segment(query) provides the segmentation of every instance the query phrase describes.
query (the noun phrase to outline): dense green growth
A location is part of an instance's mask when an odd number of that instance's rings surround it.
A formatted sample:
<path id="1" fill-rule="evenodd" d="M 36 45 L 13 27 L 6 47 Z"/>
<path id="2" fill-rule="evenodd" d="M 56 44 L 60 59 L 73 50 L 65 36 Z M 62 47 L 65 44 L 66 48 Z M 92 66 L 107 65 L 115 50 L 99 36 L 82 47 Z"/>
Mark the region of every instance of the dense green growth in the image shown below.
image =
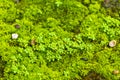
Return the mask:
<path id="1" fill-rule="evenodd" d="M 20 0 L 20 2 L 14 2 L 17 0 L 0 0 L 0 79 L 3 80 L 92 80 L 91 79 L 96 80 L 99 76 L 99 80 L 116 80 L 120 79 L 120 74 L 115 75 L 113 72 L 115 70 L 120 70 L 120 0 L 113 0 L 107 3 L 103 0 Z M 111 48 L 108 44 L 112 40 L 116 40 L 116 46 Z M 12 39 L 11 36 L 13 33 L 17 33 L 19 35 L 17 39 Z M 16 24 L 20 26 L 19 30 L 15 27 Z"/>

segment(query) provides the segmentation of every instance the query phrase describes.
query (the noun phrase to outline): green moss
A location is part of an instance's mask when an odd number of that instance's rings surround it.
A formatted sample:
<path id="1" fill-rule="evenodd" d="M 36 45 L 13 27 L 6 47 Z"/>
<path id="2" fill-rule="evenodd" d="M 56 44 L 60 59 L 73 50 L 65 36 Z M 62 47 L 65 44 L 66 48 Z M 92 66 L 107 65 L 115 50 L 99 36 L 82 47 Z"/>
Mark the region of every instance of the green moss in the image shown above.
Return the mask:
<path id="1" fill-rule="evenodd" d="M 118 80 L 120 75 L 120 74 L 115 75 L 113 72 L 115 70 L 120 70 L 119 64 L 120 62 L 119 56 L 120 54 L 120 33 L 119 29 L 120 25 L 119 12 L 119 2 L 110 1 L 109 5 L 114 5 L 107 8 L 104 6 L 109 4 L 104 4 L 106 3 L 101 0 L 62 0 L 22 0 L 17 3 L 12 0 L 1 0 L 0 3 L 0 61 L 0 79 L 5 80 L 44 80 L 89 80 L 93 79 L 114 80 Z M 116 40 L 116 47 L 109 47 L 109 42 L 112 40 Z M 17 33 L 19 35 L 18 38 L 13 40 L 11 37 L 13 33 Z M 16 29 L 15 25 L 19 25 L 21 27 Z M 31 45 L 32 40 L 36 43 Z M 112 10 L 115 9 L 115 12 Z"/>

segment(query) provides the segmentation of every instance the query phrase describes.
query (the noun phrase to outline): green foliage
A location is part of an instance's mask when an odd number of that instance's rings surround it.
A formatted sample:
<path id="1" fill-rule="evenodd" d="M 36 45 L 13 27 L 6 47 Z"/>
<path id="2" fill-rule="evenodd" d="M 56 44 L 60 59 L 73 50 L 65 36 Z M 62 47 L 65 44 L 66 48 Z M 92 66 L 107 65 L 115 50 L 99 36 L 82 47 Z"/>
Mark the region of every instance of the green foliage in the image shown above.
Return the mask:
<path id="1" fill-rule="evenodd" d="M 21 0 L 18 4 L 13 0 L 0 0 L 0 57 L 0 79 L 3 80 L 84 80 L 87 75 L 91 72 L 94 72 L 106 80 L 118 80 L 120 75 L 120 74 L 115 75 L 111 72 L 114 70 L 120 70 L 119 64 L 120 62 L 119 56 L 120 48 L 120 23 L 119 19 L 115 15 L 111 16 L 111 12 L 119 16 L 119 12 L 112 12 L 111 8 L 107 9 L 102 6 L 103 0 L 48 0 Z M 112 40 L 116 40 L 117 42 L 116 47 L 110 48 L 108 44 Z M 18 38 L 13 40 L 10 36 L 14 33 L 16 33 L 19 35 Z M 21 27 L 18 29 L 14 27 L 17 24 Z M 117 5 L 117 9 L 119 9 Z"/>

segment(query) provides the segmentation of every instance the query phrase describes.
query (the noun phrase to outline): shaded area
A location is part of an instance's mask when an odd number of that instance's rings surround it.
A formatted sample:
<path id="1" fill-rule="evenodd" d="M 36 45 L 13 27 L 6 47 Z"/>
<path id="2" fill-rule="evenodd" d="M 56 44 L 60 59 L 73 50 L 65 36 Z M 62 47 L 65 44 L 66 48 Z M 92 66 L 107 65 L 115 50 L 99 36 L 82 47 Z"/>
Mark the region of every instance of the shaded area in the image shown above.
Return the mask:
<path id="1" fill-rule="evenodd" d="M 0 55 L 0 78 L 3 78 L 4 77 L 4 73 L 5 63 L 7 62 L 3 61 L 2 62 L 2 57 Z"/>
<path id="2" fill-rule="evenodd" d="M 89 74 L 82 79 L 85 80 L 105 80 L 105 78 L 101 76 L 101 75 L 96 73 L 92 71 L 90 72 L 89 73 Z"/>

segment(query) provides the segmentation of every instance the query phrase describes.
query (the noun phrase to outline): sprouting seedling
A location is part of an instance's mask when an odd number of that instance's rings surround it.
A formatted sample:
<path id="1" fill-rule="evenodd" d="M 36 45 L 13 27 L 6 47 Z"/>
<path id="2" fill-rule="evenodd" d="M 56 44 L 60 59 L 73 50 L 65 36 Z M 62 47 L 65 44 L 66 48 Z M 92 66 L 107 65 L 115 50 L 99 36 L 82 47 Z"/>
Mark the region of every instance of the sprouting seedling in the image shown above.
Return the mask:
<path id="1" fill-rule="evenodd" d="M 58 1 L 54 3 L 58 6 L 56 7 L 58 7 L 63 3 L 60 1 Z"/>
<path id="2" fill-rule="evenodd" d="M 109 42 L 109 46 L 112 47 L 116 46 L 116 40 L 113 40 Z"/>

